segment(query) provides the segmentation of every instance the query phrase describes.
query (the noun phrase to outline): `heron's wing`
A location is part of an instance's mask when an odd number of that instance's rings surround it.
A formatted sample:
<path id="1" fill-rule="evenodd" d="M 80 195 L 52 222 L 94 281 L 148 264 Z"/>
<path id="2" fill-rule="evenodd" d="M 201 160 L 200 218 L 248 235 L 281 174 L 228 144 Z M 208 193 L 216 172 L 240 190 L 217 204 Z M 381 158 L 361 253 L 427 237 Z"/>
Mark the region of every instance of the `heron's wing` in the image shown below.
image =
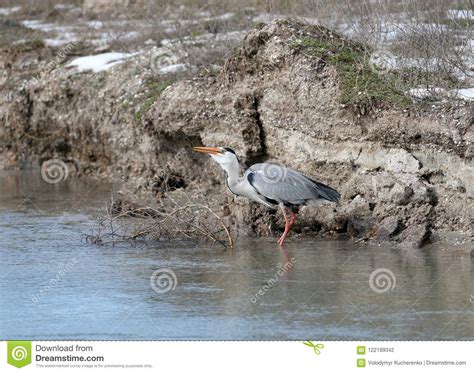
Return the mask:
<path id="1" fill-rule="evenodd" d="M 335 202 L 339 197 L 339 193 L 333 189 L 323 184 L 314 181 L 302 174 L 288 168 L 272 164 L 264 163 L 251 166 L 245 174 L 245 176 L 254 189 L 260 194 L 266 197 L 274 200 L 280 203 L 302 204 L 311 200 L 324 199 Z"/>

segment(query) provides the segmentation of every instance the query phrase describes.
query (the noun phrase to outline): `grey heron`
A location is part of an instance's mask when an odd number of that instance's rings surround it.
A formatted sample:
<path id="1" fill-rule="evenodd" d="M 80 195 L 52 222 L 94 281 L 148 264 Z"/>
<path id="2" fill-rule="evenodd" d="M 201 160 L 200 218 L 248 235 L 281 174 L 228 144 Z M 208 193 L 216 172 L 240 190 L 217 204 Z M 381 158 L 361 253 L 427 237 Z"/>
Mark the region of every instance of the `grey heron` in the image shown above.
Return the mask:
<path id="1" fill-rule="evenodd" d="M 246 170 L 242 178 L 240 175 L 240 164 L 235 152 L 231 149 L 226 147 L 194 147 L 193 150 L 202 153 L 209 154 L 220 166 L 225 171 L 226 183 L 227 187 L 234 195 L 246 197 L 273 209 L 280 208 L 285 220 L 285 227 L 284 232 L 278 241 L 279 246 L 283 246 L 285 239 L 296 220 L 298 209 L 301 205 L 316 204 L 323 202 L 337 202 L 340 197 L 339 192 L 328 186 L 312 179 L 297 171 L 274 164 L 266 163 L 255 164 Z"/>

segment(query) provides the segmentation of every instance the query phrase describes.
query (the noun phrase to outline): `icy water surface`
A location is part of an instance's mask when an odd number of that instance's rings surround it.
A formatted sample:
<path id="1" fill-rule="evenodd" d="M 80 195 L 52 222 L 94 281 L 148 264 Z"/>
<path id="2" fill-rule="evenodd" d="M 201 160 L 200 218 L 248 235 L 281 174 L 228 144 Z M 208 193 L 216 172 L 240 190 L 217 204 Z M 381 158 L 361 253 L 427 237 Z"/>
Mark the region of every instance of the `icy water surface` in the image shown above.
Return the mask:
<path id="1" fill-rule="evenodd" d="M 101 183 L 70 178 L 58 184 L 46 184 L 36 172 L 3 172 L 0 178 L 0 339 L 291 339 L 308 340 L 393 339 L 474 339 L 474 278 L 473 261 L 462 246 L 434 245 L 418 250 L 402 250 L 389 246 L 356 244 L 346 240 L 300 239 L 290 238 L 284 252 L 277 247 L 274 238 L 239 239 L 233 251 L 218 246 L 200 246 L 187 242 L 163 242 L 113 247 L 90 245 L 83 238 L 95 225 L 94 216 L 110 198 L 111 188 Z"/>

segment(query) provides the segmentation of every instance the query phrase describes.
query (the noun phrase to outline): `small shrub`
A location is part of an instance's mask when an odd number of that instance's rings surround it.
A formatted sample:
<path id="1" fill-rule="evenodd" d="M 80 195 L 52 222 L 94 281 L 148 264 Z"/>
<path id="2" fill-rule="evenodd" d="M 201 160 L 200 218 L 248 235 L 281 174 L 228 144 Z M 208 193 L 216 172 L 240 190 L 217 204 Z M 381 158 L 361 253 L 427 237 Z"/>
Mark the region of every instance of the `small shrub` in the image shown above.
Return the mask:
<path id="1" fill-rule="evenodd" d="M 412 103 L 410 99 L 397 89 L 395 77 L 388 74 L 384 76 L 370 61 L 370 49 L 359 43 L 350 43 L 339 37 L 325 38 L 321 39 L 313 37 L 304 37 L 293 42 L 292 47 L 312 57 L 318 58 L 329 64 L 335 66 L 340 77 L 341 94 L 339 99 L 342 104 L 350 106 L 362 114 L 369 112 L 373 108 L 381 106 L 396 106 L 405 107 Z"/>

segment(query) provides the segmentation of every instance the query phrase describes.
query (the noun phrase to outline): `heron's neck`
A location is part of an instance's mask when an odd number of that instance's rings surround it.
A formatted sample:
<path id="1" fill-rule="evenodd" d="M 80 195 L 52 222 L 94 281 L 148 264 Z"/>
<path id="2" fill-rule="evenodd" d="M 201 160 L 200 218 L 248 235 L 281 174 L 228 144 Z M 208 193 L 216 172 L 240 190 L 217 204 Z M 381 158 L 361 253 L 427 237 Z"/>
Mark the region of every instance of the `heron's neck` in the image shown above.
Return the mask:
<path id="1" fill-rule="evenodd" d="M 236 161 L 229 163 L 221 164 L 221 167 L 225 170 L 226 174 L 226 181 L 230 188 L 235 185 L 240 181 L 240 166 L 238 161 L 236 159 Z"/>

